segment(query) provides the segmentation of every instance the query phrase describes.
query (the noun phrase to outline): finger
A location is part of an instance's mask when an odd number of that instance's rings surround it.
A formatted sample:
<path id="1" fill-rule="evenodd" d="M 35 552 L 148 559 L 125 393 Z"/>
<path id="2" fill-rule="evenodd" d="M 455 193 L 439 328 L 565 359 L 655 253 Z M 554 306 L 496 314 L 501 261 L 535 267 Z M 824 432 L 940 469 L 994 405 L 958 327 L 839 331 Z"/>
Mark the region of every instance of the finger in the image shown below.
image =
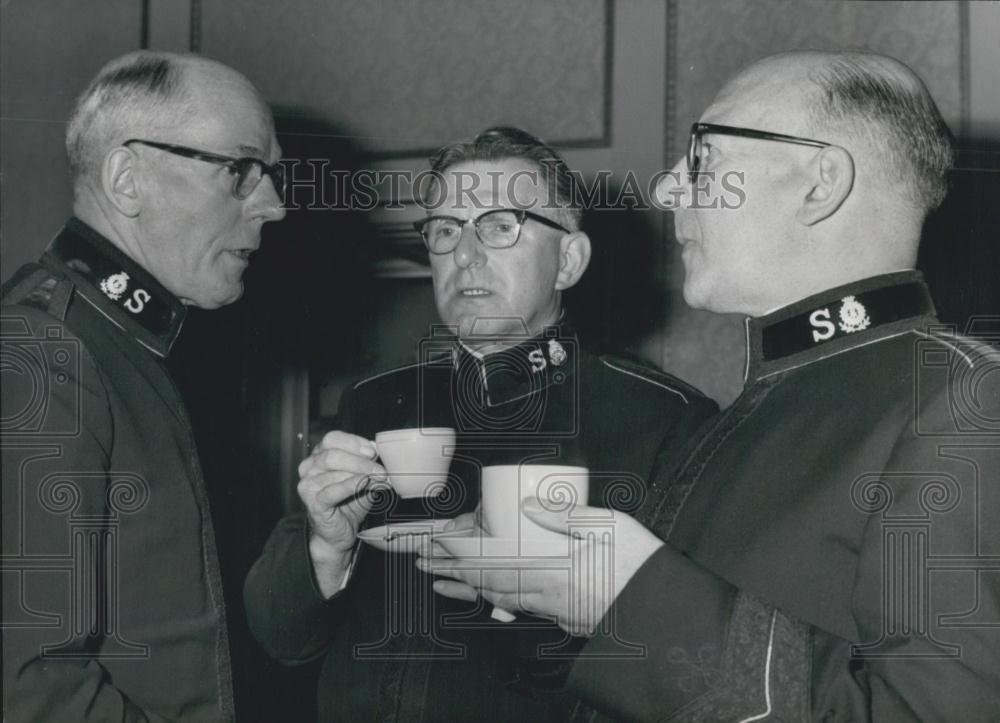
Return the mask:
<path id="1" fill-rule="evenodd" d="M 317 446 L 317 450 L 322 451 L 337 449 L 368 458 L 373 460 L 377 455 L 377 449 L 374 442 L 363 437 L 339 430 L 326 433 Z"/>
<path id="2" fill-rule="evenodd" d="M 545 503 L 537 497 L 529 497 L 522 501 L 521 508 L 527 517 L 546 529 L 564 534 L 573 534 L 575 528 L 579 528 L 582 521 L 586 520 L 588 524 L 599 524 L 603 526 L 610 523 L 615 524 L 621 515 L 614 510 L 583 505 L 576 505 L 569 507 L 552 503 Z"/>
<path id="3" fill-rule="evenodd" d="M 451 580 L 435 580 L 433 584 L 433 588 L 435 592 L 444 596 L 460 600 L 475 602 L 478 598 L 478 593 L 475 588 L 467 584 Z"/>
<path id="4" fill-rule="evenodd" d="M 431 544 L 429 547 L 425 546 L 421 547 L 418 551 L 418 556 L 430 558 L 450 558 L 454 556 L 438 542 L 431 536 Z"/>
<path id="5" fill-rule="evenodd" d="M 326 510 L 338 506 L 348 500 L 365 492 L 370 484 L 370 479 L 365 476 L 353 476 L 341 481 L 331 480 L 324 484 L 322 483 L 323 475 L 319 475 L 320 485 L 312 496 L 312 507 L 321 510 Z"/>
<path id="6" fill-rule="evenodd" d="M 419 569 L 440 577 L 446 577 L 457 580 L 477 589 L 486 588 L 497 592 L 506 593 L 533 592 L 540 587 L 532 584 L 531 589 L 521 581 L 519 571 L 510 569 L 485 569 L 475 565 L 469 566 L 470 558 L 450 558 L 431 560 L 421 557 L 416 562 Z"/>
<path id="7" fill-rule="evenodd" d="M 480 580 L 480 571 L 476 569 L 466 569 L 455 564 L 456 558 L 447 558 L 441 559 L 438 555 L 431 559 L 420 555 L 415 562 L 416 566 L 423 572 L 437 576 L 449 577 L 474 587 L 478 585 Z"/>
<path id="8" fill-rule="evenodd" d="M 377 483 L 371 482 L 363 494 L 358 494 L 355 498 L 344 504 L 344 508 L 345 512 L 354 516 L 359 522 L 368 515 L 375 502 L 377 489 L 374 489 Z"/>
<path id="9" fill-rule="evenodd" d="M 297 489 L 304 502 L 308 502 L 321 489 L 332 483 L 337 483 L 360 476 L 347 472 L 315 470 L 311 470 L 308 474 L 301 478 L 297 486 Z"/>
<path id="10" fill-rule="evenodd" d="M 539 601 L 538 596 L 531 593 L 515 593 L 499 592 L 487 589 L 482 589 L 478 591 L 481 597 L 491 603 L 496 607 L 506 611 L 518 610 L 537 615 L 542 613 L 536 609 Z"/>
<path id="11" fill-rule="evenodd" d="M 464 513 L 447 522 L 442 530 L 447 532 L 456 531 L 468 530 L 470 531 L 474 529 L 476 525 L 476 519 L 474 513 Z"/>
<path id="12" fill-rule="evenodd" d="M 332 449 L 315 452 L 308 462 L 300 465 L 300 473 L 304 470 L 306 476 L 320 472 L 334 471 L 345 472 L 352 474 L 385 475 L 385 469 L 379 464 L 367 457 L 339 449 Z"/>

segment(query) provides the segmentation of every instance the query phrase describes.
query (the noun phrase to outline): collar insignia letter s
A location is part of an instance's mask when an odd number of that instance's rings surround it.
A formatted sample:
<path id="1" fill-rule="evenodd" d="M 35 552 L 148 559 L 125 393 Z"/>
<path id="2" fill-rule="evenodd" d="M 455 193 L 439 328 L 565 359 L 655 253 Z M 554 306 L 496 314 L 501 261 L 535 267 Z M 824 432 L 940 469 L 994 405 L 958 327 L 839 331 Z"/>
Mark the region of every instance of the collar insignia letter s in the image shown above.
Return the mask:
<path id="1" fill-rule="evenodd" d="M 532 373 L 534 374 L 543 371 L 547 365 L 547 363 L 544 357 L 542 350 L 537 348 L 532 350 L 528 354 L 528 360 L 532 367 Z"/>
<path id="2" fill-rule="evenodd" d="M 126 272 L 121 272 L 107 277 L 100 282 L 100 290 L 113 301 L 118 301 L 127 289 L 128 284 L 130 277 Z"/>
<path id="3" fill-rule="evenodd" d="M 839 312 L 840 320 L 840 329 L 846 333 L 852 333 L 863 330 L 869 327 L 871 321 L 863 304 L 857 300 L 854 296 L 846 296 L 841 301 L 841 307 Z"/>

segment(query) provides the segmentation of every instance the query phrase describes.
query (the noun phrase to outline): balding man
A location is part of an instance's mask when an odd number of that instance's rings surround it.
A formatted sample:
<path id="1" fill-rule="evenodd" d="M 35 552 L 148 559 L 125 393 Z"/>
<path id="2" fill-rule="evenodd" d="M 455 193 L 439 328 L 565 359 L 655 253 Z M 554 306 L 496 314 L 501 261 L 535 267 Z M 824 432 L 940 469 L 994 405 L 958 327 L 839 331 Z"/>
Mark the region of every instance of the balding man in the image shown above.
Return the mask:
<path id="1" fill-rule="evenodd" d="M 616 512 L 614 545 L 578 544 L 582 559 L 614 559 L 609 596 L 587 589 L 582 578 L 552 577 L 518 585 L 502 572 L 461 576 L 495 604 L 559 616 L 566 628 L 592 630 L 601 615 L 614 616 L 618 638 L 646 645 L 642 660 L 603 659 L 616 640 L 594 635 L 574 665 L 570 687 L 608 715 L 633 720 L 996 720 L 1000 704 L 1000 366 L 994 350 L 941 332 L 926 288 L 914 267 L 923 219 L 944 197 L 951 158 L 950 134 L 925 86 L 911 70 L 891 58 L 859 53 L 790 53 L 764 59 L 729 81 L 692 129 L 688 153 L 659 190 L 673 199 L 676 234 L 685 264 L 684 297 L 694 308 L 747 315 L 747 360 L 745 389 L 675 472 L 660 470 L 641 521 Z M 742 173 L 745 202 L 736 210 L 707 202 L 721 177 Z M 551 529 L 567 529 L 566 519 L 526 502 L 530 516 Z M 441 580 L 436 589 L 457 596 L 470 593 L 463 583 Z M 589 593 L 594 608 L 571 608 L 563 600 Z"/>
<path id="2" fill-rule="evenodd" d="M 282 219 L 283 175 L 270 111 L 252 85 L 233 69 L 198 57 L 142 52 L 119 58 L 105 66 L 80 98 L 69 123 L 66 140 L 74 182 L 74 214 L 37 262 L 21 268 L 3 288 L 3 643 L 4 719 L 8 721 L 218 721 L 234 719 L 225 611 L 208 501 L 190 423 L 164 363 L 184 321 L 186 305 L 212 309 L 236 301 L 243 292 L 242 277 L 265 222 Z"/>

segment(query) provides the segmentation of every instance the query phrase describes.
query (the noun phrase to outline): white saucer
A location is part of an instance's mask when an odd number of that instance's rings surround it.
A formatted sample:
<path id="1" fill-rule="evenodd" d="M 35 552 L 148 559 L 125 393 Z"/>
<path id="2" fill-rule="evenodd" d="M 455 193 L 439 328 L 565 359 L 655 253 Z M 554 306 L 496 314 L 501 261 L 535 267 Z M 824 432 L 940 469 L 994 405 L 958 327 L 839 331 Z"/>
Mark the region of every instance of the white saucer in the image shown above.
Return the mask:
<path id="1" fill-rule="evenodd" d="M 568 558 L 571 550 L 571 545 L 580 541 L 567 536 L 560 539 L 525 539 L 492 537 L 479 534 L 469 535 L 467 531 L 463 534 L 447 534 L 434 541 L 438 543 L 431 550 L 431 556 L 443 558 L 488 558 L 500 560 L 504 559 L 549 558 L 555 557 Z"/>
<path id="2" fill-rule="evenodd" d="M 378 549 L 393 553 L 415 553 L 424 549 L 430 540 L 454 535 L 469 534 L 468 530 L 445 531 L 445 526 L 452 520 L 448 519 L 437 519 L 395 523 L 359 531 L 357 537 L 366 543 Z"/>

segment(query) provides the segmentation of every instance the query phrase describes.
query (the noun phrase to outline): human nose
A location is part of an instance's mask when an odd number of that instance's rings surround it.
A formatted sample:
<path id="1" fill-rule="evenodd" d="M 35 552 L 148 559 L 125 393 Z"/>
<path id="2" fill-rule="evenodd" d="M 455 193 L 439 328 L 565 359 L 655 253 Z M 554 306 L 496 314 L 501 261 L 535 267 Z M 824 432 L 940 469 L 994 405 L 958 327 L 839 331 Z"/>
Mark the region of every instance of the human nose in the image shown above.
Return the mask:
<path id="1" fill-rule="evenodd" d="M 283 200 L 270 177 L 265 175 L 251 194 L 250 198 L 253 202 L 253 215 L 263 218 L 263 223 L 282 220 L 286 214 L 286 210 L 283 205 Z"/>
<path id="2" fill-rule="evenodd" d="M 455 262 L 458 267 L 465 268 L 472 266 L 479 266 L 485 263 L 486 255 L 483 247 L 478 238 L 475 224 L 470 221 L 463 225 L 459 242 L 453 252 Z"/>
<path id="3" fill-rule="evenodd" d="M 682 158 L 668 171 L 663 174 L 656 184 L 655 193 L 657 201 L 665 211 L 675 211 L 681 207 L 690 189 L 686 159 Z"/>

